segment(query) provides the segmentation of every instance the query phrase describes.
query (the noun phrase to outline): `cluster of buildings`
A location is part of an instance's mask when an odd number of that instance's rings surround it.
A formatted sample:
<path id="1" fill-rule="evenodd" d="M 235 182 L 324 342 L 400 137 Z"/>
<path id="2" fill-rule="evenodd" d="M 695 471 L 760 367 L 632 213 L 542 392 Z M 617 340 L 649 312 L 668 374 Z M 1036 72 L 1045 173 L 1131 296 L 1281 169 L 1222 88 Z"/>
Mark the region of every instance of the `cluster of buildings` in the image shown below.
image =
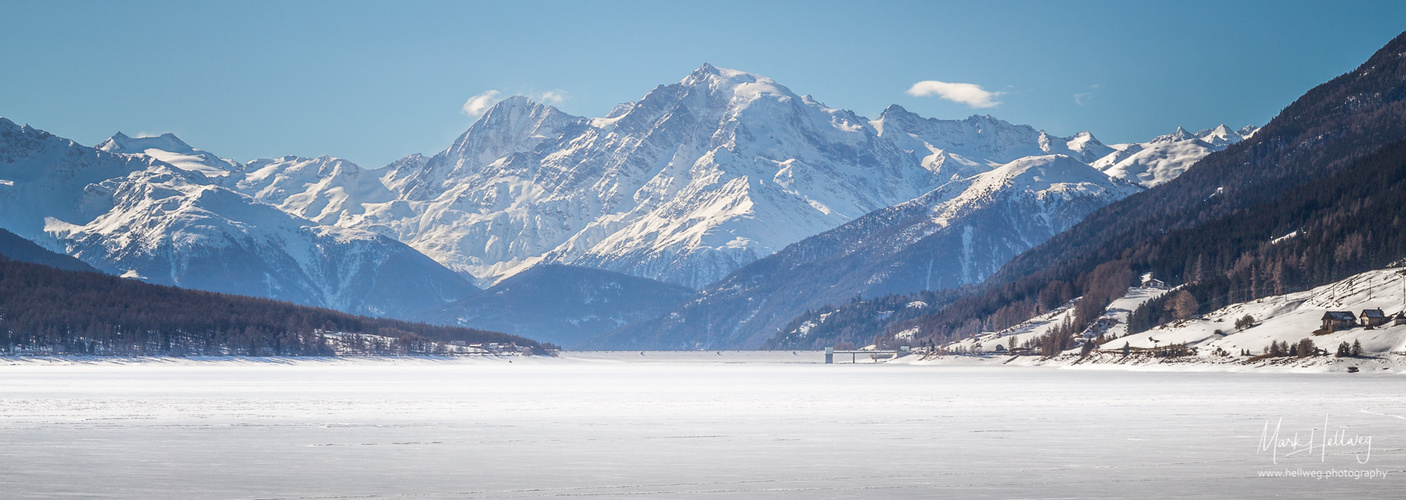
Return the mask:
<path id="1" fill-rule="evenodd" d="M 491 354 L 507 354 L 512 353 L 525 354 L 529 353 L 531 348 L 527 346 L 519 346 L 514 343 L 508 343 L 504 344 L 496 343 L 470 343 L 466 341 L 456 341 L 449 342 L 452 346 L 468 348 L 471 352 L 475 352 Z"/>
<path id="2" fill-rule="evenodd" d="M 1392 322 L 1396 325 L 1406 324 L 1406 311 L 1399 312 L 1395 315 L 1387 316 L 1381 308 L 1365 309 L 1358 315 L 1350 311 L 1326 311 L 1322 318 L 1322 327 L 1315 334 L 1324 334 L 1360 327 L 1372 328 Z"/>

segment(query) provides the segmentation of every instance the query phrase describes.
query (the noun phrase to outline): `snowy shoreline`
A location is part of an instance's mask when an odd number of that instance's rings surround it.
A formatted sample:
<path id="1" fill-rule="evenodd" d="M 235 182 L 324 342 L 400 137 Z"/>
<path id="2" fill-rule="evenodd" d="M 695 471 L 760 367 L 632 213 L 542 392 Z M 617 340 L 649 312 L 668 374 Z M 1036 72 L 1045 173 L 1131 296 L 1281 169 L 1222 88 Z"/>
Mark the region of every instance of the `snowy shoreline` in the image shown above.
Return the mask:
<path id="1" fill-rule="evenodd" d="M 1299 358 L 1291 357 L 1269 358 L 1251 362 L 1241 358 L 1220 358 L 1204 357 L 1158 358 L 1147 356 L 1130 356 L 1126 359 L 1117 354 L 1097 353 L 1081 359 L 1077 354 L 1065 354 L 1051 358 L 1033 356 L 959 355 L 915 356 L 889 361 L 895 363 L 941 366 L 1041 367 L 1063 369 L 1118 371 L 1252 373 L 1288 373 L 1399 374 L 1406 373 L 1406 357 L 1398 354 L 1340 358 L 1325 356 Z M 1348 367 L 1357 367 L 1359 372 L 1349 372 Z"/>
<path id="2" fill-rule="evenodd" d="M 0 357 L 0 367 L 11 366 L 316 366 L 351 365 L 406 366 L 448 365 L 609 363 L 630 364 L 825 364 L 822 351 L 564 351 L 557 357 L 516 355 L 401 356 L 329 357 L 254 357 L 232 356 L 202 357 L 8 356 Z M 837 356 L 835 365 L 904 365 L 964 368 L 979 367 L 1001 368 L 1008 367 L 1103 371 L 1257 373 L 1349 373 L 1348 367 L 1358 367 L 1354 375 L 1406 373 L 1406 355 L 1396 354 L 1338 358 L 1329 356 L 1271 358 L 1248 362 L 1243 358 L 1186 357 L 1178 358 L 1159 358 L 1135 355 L 1124 358 L 1119 354 L 1097 353 L 1084 358 L 1072 353 L 1049 358 L 1034 356 L 970 355 L 913 355 L 891 359 L 860 359 L 856 364 Z"/>
<path id="3" fill-rule="evenodd" d="M 256 365 L 260 366 L 283 365 L 388 364 L 418 365 L 427 364 L 453 364 L 475 362 L 507 362 L 519 360 L 552 359 L 541 356 L 524 356 L 513 354 L 494 355 L 484 354 L 480 355 L 440 356 L 365 356 L 349 357 L 327 356 L 265 357 L 233 356 L 198 356 L 184 357 L 162 356 L 74 356 L 60 355 L 42 356 L 38 355 L 0 356 L 0 366 L 31 365 L 61 365 L 66 366 L 89 365 L 161 365 L 180 366 L 217 365 Z"/>
<path id="4" fill-rule="evenodd" d="M 1397 313 L 1406 314 L 1406 267 L 1392 267 L 1365 272 L 1305 291 L 1277 295 L 1229 305 L 1204 314 L 1176 320 L 1134 333 L 1128 324 L 1133 310 L 1179 289 L 1148 286 L 1129 288 L 1124 296 L 1113 301 L 1093 326 L 1076 334 L 1071 346 L 1052 357 L 1040 357 L 1034 346 L 1072 319 L 1075 301 L 999 332 L 986 332 L 939 346 L 944 354 L 918 356 L 905 362 L 927 364 L 1047 366 L 1096 369 L 1129 369 L 1146 371 L 1277 372 L 1347 373 L 1352 366 L 1360 372 L 1400 373 L 1406 366 L 1406 322 L 1396 323 Z M 1353 325 L 1328 328 L 1323 317 L 1330 311 L 1352 315 Z M 1372 311 L 1385 318 L 1369 326 L 1356 318 Z M 1086 357 L 1080 356 L 1084 342 L 1097 342 L 1097 348 Z M 913 338 L 916 329 L 894 336 L 900 341 Z M 1334 350 L 1356 351 L 1357 356 L 1336 357 Z M 1299 357 L 1296 349 L 1305 349 L 1317 355 Z M 1026 351 L 1017 357 L 1009 353 Z"/>

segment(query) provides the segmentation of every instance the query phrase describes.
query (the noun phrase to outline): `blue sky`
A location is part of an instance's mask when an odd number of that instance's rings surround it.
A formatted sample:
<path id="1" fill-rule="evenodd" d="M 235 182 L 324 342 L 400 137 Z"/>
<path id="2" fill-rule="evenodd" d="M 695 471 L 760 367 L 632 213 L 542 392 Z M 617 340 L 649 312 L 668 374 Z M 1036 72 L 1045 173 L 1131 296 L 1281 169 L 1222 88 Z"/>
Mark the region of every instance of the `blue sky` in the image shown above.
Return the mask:
<path id="1" fill-rule="evenodd" d="M 795 91 L 872 118 L 894 102 L 928 117 L 960 118 L 979 112 L 1064 135 L 1088 129 L 1106 143 L 1139 141 L 1181 126 L 1191 129 L 1264 123 L 1305 90 L 1355 67 L 1406 27 L 1406 2 L 764 2 L 82 2 L 5 0 L 0 17 L 0 115 L 91 145 L 120 130 L 130 135 L 174 132 L 194 146 L 240 161 L 287 154 L 341 156 L 373 169 L 407 154 L 441 151 L 474 120 L 462 110 L 470 97 L 490 91 L 547 98 L 569 114 L 601 117 L 617 103 L 637 99 L 657 85 L 676 82 L 704 62 L 768 76 Z M 929 80 L 977 85 L 1000 103 L 986 108 L 906 92 L 916 83 Z"/>

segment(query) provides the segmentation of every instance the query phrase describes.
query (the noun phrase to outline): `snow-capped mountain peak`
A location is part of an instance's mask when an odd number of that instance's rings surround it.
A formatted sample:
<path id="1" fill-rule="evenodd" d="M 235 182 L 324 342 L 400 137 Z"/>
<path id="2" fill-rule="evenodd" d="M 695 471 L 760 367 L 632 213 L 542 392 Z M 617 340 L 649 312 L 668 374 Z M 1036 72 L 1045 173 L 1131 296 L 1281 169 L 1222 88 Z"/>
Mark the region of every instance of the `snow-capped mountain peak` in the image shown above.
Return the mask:
<path id="1" fill-rule="evenodd" d="M 461 163 L 460 166 L 482 166 L 505 154 L 529 150 L 556 131 L 552 128 L 579 119 L 564 113 L 550 105 L 538 103 L 525 96 L 515 95 L 502 100 L 490 108 L 470 129 L 460 136 L 447 152 L 450 157 L 473 160 L 467 165 Z M 489 136 L 495 141 L 487 141 L 483 136 Z"/>
<path id="2" fill-rule="evenodd" d="M 409 161 L 403 159 L 392 164 L 382 178 L 386 187 L 408 199 L 427 202 L 458 186 L 458 180 L 478 174 L 481 169 L 498 160 L 514 154 L 531 151 L 543 142 L 558 139 L 562 128 L 582 120 L 577 117 L 569 115 L 552 106 L 535 102 L 527 97 L 518 95 L 506 98 L 492 106 L 463 134 L 446 150 L 428 159 Z M 424 158 L 417 154 L 409 158 Z"/>
<path id="3" fill-rule="evenodd" d="M 448 149 L 425 162 L 401 161 L 381 179 L 399 199 L 384 206 L 367 208 L 367 216 L 355 227 L 378 227 L 486 285 L 541 261 L 590 266 L 697 287 L 790 243 L 876 209 L 916 197 L 940 181 L 878 135 L 868 121 L 848 111 L 826 107 L 760 75 L 704 65 L 673 84 L 657 86 L 637 101 L 620 105 L 604 118 L 581 119 L 517 96 L 496 104 Z"/>
<path id="4" fill-rule="evenodd" d="M 1016 192 L 1035 200 L 1045 200 L 1053 197 L 1070 198 L 1077 192 L 1078 196 L 1102 199 L 1105 203 L 1126 197 L 1142 189 L 1121 179 L 1111 178 L 1077 159 L 1061 154 L 1024 157 L 968 179 L 951 183 L 920 199 L 934 206 L 933 222 L 945 226 L 978 206 L 988 205 L 987 199 L 996 196 L 1012 196 Z M 961 187 L 961 194 L 938 204 L 932 196 L 956 192 L 955 187 Z M 1038 213 L 1029 213 L 1022 216 L 1042 216 Z M 1066 219 L 1064 227 L 1074 224 Z"/>
<path id="5" fill-rule="evenodd" d="M 1118 144 L 1111 147 L 1113 151 L 1090 163 L 1093 167 L 1111 176 L 1128 180 L 1150 188 L 1174 179 L 1202 158 L 1211 153 L 1222 150 L 1249 137 L 1258 129 L 1250 125 L 1236 131 L 1222 124 L 1212 129 L 1203 130 L 1193 134 L 1179 126 L 1174 133 L 1159 136 L 1145 143 Z"/>
<path id="6" fill-rule="evenodd" d="M 914 155 L 924 167 L 945 179 L 965 178 L 991 169 L 1023 157 L 1051 154 L 1063 154 L 1088 163 L 1108 154 L 1114 150 L 1100 142 L 1089 132 L 1082 132 L 1070 138 L 1057 137 L 1026 125 L 1015 125 L 989 115 L 974 115 L 962 120 L 946 120 L 923 118 L 897 105 L 891 105 L 875 120 L 870 123 L 881 136 L 895 142 L 898 146 Z"/>
<path id="7" fill-rule="evenodd" d="M 723 92 L 737 92 L 739 87 L 755 83 L 757 87 L 744 90 L 755 92 L 768 91 L 777 91 L 776 87 L 780 87 L 776 82 L 769 78 L 759 75 L 738 70 L 715 67 L 709 63 L 705 63 L 680 81 L 680 85 L 687 87 L 701 87 L 705 86 Z M 779 93 L 792 94 L 789 90 L 782 87 Z"/>
<path id="8" fill-rule="evenodd" d="M 98 149 L 110 152 L 121 153 L 137 154 L 149 148 L 155 148 L 173 152 L 189 152 L 195 149 L 171 133 L 165 133 L 158 136 L 144 136 L 133 139 L 120 131 L 99 145 Z"/>
<path id="9" fill-rule="evenodd" d="M 1197 137 L 1180 126 L 1172 133 L 1158 136 L 1148 142 L 1156 144 L 1178 142 L 1197 138 Z"/>
<path id="10" fill-rule="evenodd" d="M 963 120 L 945 120 L 922 117 L 897 105 L 891 105 L 871 124 L 882 136 L 896 143 L 899 147 L 921 159 L 923 164 L 943 177 L 967 177 L 1021 157 L 1045 153 L 1041 145 L 1041 132 L 1025 125 L 1014 125 L 989 115 L 973 115 Z M 949 160 L 954 160 L 956 164 L 949 164 Z"/>
<path id="11" fill-rule="evenodd" d="M 690 77 L 694 77 L 710 75 L 719 75 L 721 70 L 706 61 L 701 66 L 693 71 L 690 75 Z"/>
<path id="12" fill-rule="evenodd" d="M 156 136 L 130 137 L 120 131 L 95 147 L 105 152 L 127 154 L 139 154 L 148 156 L 172 165 L 183 170 L 201 173 L 207 177 L 214 178 L 222 177 L 239 168 L 238 163 L 192 147 L 170 132 Z"/>
<path id="13" fill-rule="evenodd" d="M 369 173 L 350 161 L 325 155 L 317 158 L 304 158 L 290 155 L 275 159 L 258 159 L 250 162 L 223 180 L 223 185 L 294 215 L 327 225 L 335 225 L 344 217 L 352 217 L 364 213 L 366 204 L 388 202 L 394 197 L 373 173 Z"/>
<path id="14" fill-rule="evenodd" d="M 1222 148 L 1241 141 L 1245 138 L 1242 135 L 1223 124 L 1214 128 L 1197 132 L 1195 136 L 1201 140 L 1213 146 Z"/>
<path id="15" fill-rule="evenodd" d="M 1100 142 L 1089 131 L 1082 131 L 1069 138 L 1058 137 L 1050 135 L 1042 131 L 1039 140 L 1040 147 L 1043 152 L 1049 154 L 1063 154 L 1078 160 L 1083 163 L 1088 164 L 1112 152 L 1112 148 Z"/>

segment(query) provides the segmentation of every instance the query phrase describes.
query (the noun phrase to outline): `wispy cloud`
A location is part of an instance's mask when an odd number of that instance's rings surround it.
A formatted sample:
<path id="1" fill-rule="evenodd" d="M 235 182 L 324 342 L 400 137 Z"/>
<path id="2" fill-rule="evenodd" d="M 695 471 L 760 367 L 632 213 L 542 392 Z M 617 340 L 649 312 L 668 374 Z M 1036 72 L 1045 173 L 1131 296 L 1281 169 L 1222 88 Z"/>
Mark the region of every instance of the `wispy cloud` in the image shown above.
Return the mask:
<path id="1" fill-rule="evenodd" d="M 1101 84 L 1094 84 L 1089 86 L 1090 91 L 1073 94 L 1073 98 L 1076 104 L 1080 106 L 1083 106 L 1092 101 L 1095 95 L 1094 90 L 1101 88 Z"/>
<path id="2" fill-rule="evenodd" d="M 462 106 L 461 111 L 466 115 L 473 117 L 481 116 L 495 101 L 500 92 L 496 90 L 490 90 L 476 95 L 468 99 Z"/>
<path id="3" fill-rule="evenodd" d="M 1004 92 L 990 92 L 983 89 L 978 85 L 967 83 L 953 83 L 931 80 L 917 82 L 907 90 L 907 94 L 917 97 L 937 96 L 943 99 L 963 104 L 973 108 L 992 108 L 1002 103 L 993 99 L 1004 94 Z"/>
<path id="4" fill-rule="evenodd" d="M 562 90 L 552 90 L 541 93 L 536 100 L 542 103 L 554 105 L 559 104 L 567 100 L 567 93 Z"/>

